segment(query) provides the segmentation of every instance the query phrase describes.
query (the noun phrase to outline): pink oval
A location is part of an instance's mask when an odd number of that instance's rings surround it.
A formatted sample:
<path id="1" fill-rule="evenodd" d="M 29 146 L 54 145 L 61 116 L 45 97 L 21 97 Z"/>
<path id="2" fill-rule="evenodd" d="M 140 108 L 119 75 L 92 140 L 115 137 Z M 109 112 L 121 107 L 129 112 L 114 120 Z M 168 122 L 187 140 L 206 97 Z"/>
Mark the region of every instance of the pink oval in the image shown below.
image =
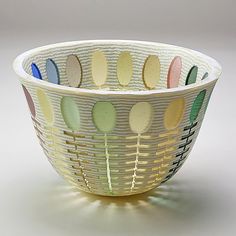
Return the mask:
<path id="1" fill-rule="evenodd" d="M 169 68 L 167 80 L 167 88 L 173 88 L 178 87 L 181 73 L 182 66 L 182 62 L 181 57 L 177 56 L 172 60 L 172 61 Z"/>
<path id="2" fill-rule="evenodd" d="M 33 117 L 37 116 L 36 115 L 36 113 L 34 103 L 32 98 L 30 94 L 24 85 L 22 85 L 23 90 L 28 104 L 30 111 Z"/>

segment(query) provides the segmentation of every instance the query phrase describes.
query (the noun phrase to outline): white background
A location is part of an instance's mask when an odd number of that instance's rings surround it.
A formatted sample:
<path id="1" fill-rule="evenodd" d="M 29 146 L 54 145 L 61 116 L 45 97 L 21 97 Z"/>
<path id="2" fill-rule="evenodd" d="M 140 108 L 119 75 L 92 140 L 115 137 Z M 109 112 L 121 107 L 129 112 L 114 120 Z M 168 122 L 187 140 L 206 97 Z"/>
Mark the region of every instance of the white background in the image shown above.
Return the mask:
<path id="1" fill-rule="evenodd" d="M 146 1 L 132 0 L 92 0 L 56 1 L 36 0 L 6 1 L 0 0 L 0 129 L 0 236 L 55 235 L 167 235 L 236 235 L 236 190 L 235 186 L 236 144 L 235 136 L 236 132 L 236 94 L 235 90 L 236 50 L 236 2 L 232 0 L 165 1 L 151 0 Z M 57 175 L 46 159 L 36 138 L 22 89 L 12 69 L 12 61 L 16 55 L 31 48 L 51 43 L 82 39 L 131 39 L 163 42 L 188 47 L 212 56 L 220 62 L 223 68 L 223 73 L 214 91 L 196 144 L 188 160 L 178 174 L 164 185 L 146 194 L 122 198 L 111 198 L 99 197 L 75 191 Z"/>

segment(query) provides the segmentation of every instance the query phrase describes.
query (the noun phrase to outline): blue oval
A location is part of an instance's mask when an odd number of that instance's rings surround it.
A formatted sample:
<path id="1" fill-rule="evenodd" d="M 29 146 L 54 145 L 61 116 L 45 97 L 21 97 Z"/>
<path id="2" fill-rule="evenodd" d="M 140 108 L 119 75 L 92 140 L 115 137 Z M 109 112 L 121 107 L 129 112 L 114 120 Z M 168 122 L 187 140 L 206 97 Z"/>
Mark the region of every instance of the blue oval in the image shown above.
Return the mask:
<path id="1" fill-rule="evenodd" d="M 35 63 L 32 63 L 31 65 L 32 75 L 38 79 L 42 80 L 42 76 L 39 69 Z"/>
<path id="2" fill-rule="evenodd" d="M 46 62 L 46 70 L 48 81 L 55 84 L 60 84 L 59 73 L 58 68 L 55 62 L 51 59 L 47 59 Z"/>

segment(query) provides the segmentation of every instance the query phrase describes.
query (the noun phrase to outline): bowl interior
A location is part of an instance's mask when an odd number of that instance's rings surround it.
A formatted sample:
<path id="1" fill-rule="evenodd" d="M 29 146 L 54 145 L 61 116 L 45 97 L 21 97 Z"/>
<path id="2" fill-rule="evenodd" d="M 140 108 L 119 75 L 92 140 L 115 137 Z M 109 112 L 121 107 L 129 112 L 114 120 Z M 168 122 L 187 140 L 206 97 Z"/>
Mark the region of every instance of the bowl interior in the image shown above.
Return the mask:
<path id="1" fill-rule="evenodd" d="M 36 49 L 31 51 L 23 60 L 23 67 L 24 71 L 38 79 L 65 86 L 90 89 L 96 89 L 116 91 L 128 90 L 132 91 L 153 90 L 180 87 L 200 83 L 214 73 L 215 69 L 210 59 L 202 54 L 188 49 L 164 44 L 132 41 L 81 41 L 81 42 L 57 44 Z"/>

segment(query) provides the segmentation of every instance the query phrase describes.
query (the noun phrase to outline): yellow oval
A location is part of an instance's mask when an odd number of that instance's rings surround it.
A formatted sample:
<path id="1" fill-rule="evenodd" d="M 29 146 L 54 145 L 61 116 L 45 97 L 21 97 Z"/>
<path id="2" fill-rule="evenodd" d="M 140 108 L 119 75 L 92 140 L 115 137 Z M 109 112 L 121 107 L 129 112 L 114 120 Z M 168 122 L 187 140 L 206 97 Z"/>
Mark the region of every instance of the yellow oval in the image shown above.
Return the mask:
<path id="1" fill-rule="evenodd" d="M 82 75 L 82 68 L 79 60 L 77 56 L 72 54 L 67 57 L 66 66 L 66 71 L 67 77 L 69 84 L 69 86 L 74 87 L 79 87 L 80 83 L 81 85 Z"/>
<path id="2" fill-rule="evenodd" d="M 51 103 L 46 93 L 41 89 L 37 89 L 37 95 L 40 107 L 43 114 L 46 122 L 49 124 L 53 124 L 54 119 L 54 115 Z"/>
<path id="3" fill-rule="evenodd" d="M 146 132 L 149 128 L 151 124 L 152 118 L 152 107 L 150 103 L 146 102 L 137 102 L 131 109 L 129 115 L 129 122 L 131 130 L 135 133 L 140 134 Z"/>
<path id="4" fill-rule="evenodd" d="M 160 79 L 160 62 L 158 57 L 154 55 L 149 55 L 144 64 L 143 71 L 143 80 L 146 87 L 150 89 L 154 89 L 157 85 Z"/>
<path id="5" fill-rule="evenodd" d="M 165 112 L 164 119 L 164 125 L 167 130 L 175 129 L 180 123 L 182 119 L 184 112 L 185 106 L 185 102 L 184 98 L 180 98 L 173 100 L 168 106 Z"/>
<path id="6" fill-rule="evenodd" d="M 106 57 L 105 57 L 104 53 L 98 50 L 99 51 L 95 51 L 92 56 L 92 77 L 94 82 L 96 86 L 100 87 L 105 84 L 107 77 L 107 69 L 108 69 Z"/>
<path id="7" fill-rule="evenodd" d="M 127 86 L 132 78 L 133 69 L 132 66 L 132 58 L 129 52 L 121 52 L 118 59 L 117 64 L 117 76 L 119 83 L 123 86 Z"/>

